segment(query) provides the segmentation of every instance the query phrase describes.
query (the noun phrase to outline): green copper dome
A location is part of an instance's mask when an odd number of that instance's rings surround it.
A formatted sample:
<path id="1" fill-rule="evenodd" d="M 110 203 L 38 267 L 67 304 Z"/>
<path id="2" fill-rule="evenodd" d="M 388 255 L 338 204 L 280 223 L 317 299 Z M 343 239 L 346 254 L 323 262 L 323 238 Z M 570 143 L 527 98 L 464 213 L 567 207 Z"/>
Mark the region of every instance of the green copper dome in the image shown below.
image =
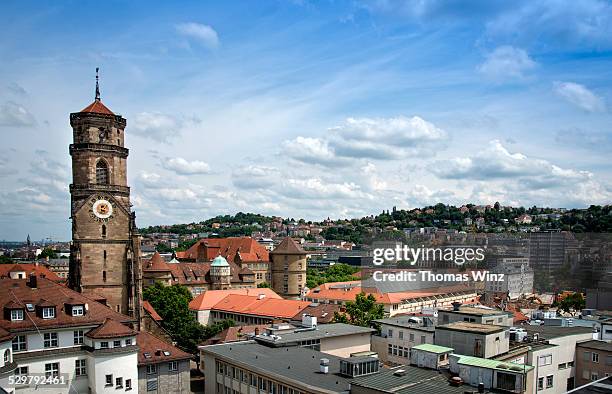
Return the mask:
<path id="1" fill-rule="evenodd" d="M 225 258 L 219 255 L 214 259 L 213 260 L 211 266 L 214 267 L 220 267 L 229 266 L 229 264 Z"/>

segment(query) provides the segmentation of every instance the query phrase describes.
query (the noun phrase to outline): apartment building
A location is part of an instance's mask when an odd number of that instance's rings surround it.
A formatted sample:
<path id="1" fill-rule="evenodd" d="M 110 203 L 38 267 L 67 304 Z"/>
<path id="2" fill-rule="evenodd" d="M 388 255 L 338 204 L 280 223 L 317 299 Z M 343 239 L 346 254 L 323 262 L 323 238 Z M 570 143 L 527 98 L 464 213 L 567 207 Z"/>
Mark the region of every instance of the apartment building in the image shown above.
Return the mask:
<path id="1" fill-rule="evenodd" d="M 580 342 L 576 344 L 576 371 L 575 378 L 576 386 L 585 385 L 592 381 L 596 381 L 602 378 L 612 376 L 612 343 L 598 340 L 590 340 L 588 341 Z"/>
<path id="2" fill-rule="evenodd" d="M 448 324 L 462 321 L 471 323 L 495 325 L 510 327 L 513 325 L 513 314 L 510 312 L 503 311 L 486 307 L 482 307 L 466 306 L 454 303 L 452 308 L 442 308 L 438 309 L 438 324 Z"/>
<path id="3" fill-rule="evenodd" d="M 48 279 L 32 275 L 27 279 L 0 279 L 0 300 L 4 300 L 3 316 L 0 320 L 0 337 L 4 338 L 3 346 L 5 363 L 0 373 L 12 372 L 13 379 L 34 376 L 57 377 L 62 383 L 55 387 L 36 386 L 24 380 L 16 380 L 25 384 L 9 384 L 8 377 L 0 378 L 0 387 L 7 392 L 30 393 L 38 392 L 61 393 L 114 393 L 135 391 L 166 392 L 170 388 L 175 392 L 183 393 L 189 391 L 189 360 L 191 356 L 145 332 L 138 332 L 131 328 L 135 320 Z M 172 381 L 172 385 L 166 386 L 151 383 L 149 387 L 146 380 L 141 380 L 141 369 L 155 368 L 155 379 Z M 10 338 L 9 347 L 6 347 L 6 338 Z M 168 370 L 163 370 L 160 366 L 168 366 Z M 156 367 L 147 367 L 148 363 Z"/>
<path id="4" fill-rule="evenodd" d="M 528 333 L 529 345 L 531 349 L 528 354 L 527 364 L 534 366 L 534 386 L 539 394 L 561 394 L 575 387 L 576 373 L 576 343 L 593 338 L 592 328 L 584 327 L 526 326 L 521 327 Z"/>
<path id="5" fill-rule="evenodd" d="M 405 364 L 409 362 L 410 353 L 410 349 L 414 346 L 422 344 L 433 344 L 434 340 L 434 333 L 435 329 L 432 322 L 426 317 L 402 316 L 397 316 L 389 318 L 376 320 L 374 322 L 380 326 L 380 332 L 372 336 L 371 340 L 372 346 L 372 350 L 378 353 L 380 360 L 385 363 L 392 364 Z"/>

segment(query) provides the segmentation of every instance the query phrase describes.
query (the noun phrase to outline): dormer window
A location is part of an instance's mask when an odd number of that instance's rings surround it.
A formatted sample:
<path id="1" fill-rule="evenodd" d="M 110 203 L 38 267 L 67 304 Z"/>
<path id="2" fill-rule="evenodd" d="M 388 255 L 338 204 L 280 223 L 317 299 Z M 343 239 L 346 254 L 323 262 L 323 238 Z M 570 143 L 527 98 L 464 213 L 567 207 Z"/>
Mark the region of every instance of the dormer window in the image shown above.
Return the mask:
<path id="1" fill-rule="evenodd" d="M 11 320 L 12 321 L 20 321 L 24 320 L 24 310 L 22 309 L 12 309 L 10 314 Z"/>
<path id="2" fill-rule="evenodd" d="M 78 317 L 79 316 L 83 316 L 84 314 L 84 306 L 82 305 L 73 305 L 72 308 L 72 316 Z"/>
<path id="3" fill-rule="evenodd" d="M 42 315 L 43 319 L 50 319 L 55 318 L 55 308 L 53 307 L 43 307 L 42 310 Z"/>

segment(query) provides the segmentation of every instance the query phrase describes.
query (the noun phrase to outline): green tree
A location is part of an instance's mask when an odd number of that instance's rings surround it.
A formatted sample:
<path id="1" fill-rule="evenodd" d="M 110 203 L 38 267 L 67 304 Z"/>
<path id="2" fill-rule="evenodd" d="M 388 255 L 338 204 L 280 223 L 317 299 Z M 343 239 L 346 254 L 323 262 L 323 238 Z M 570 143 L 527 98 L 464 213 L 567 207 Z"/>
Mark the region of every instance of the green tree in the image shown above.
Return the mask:
<path id="1" fill-rule="evenodd" d="M 344 313 L 334 312 L 334 322 L 351 324 L 359 326 L 368 327 L 371 325 L 372 320 L 380 319 L 384 317 L 384 305 L 376 303 L 375 297 L 371 294 L 366 295 L 363 292 L 355 296 L 355 301 L 348 301 L 345 306 L 346 312 Z"/>
<path id="2" fill-rule="evenodd" d="M 573 316 L 575 313 L 584 309 L 586 305 L 586 301 L 581 293 L 575 293 L 566 297 L 558 303 L 558 307 L 567 313 L 572 313 Z"/>
<path id="3" fill-rule="evenodd" d="M 16 262 L 9 257 L 4 255 L 0 255 L 0 264 L 11 264 Z"/>
<path id="4" fill-rule="evenodd" d="M 156 249 L 157 252 L 162 253 L 170 253 L 173 251 L 171 247 L 170 247 L 165 243 L 158 243 L 155 249 Z"/>
<path id="5" fill-rule="evenodd" d="M 44 248 L 38 257 L 41 258 L 46 258 L 55 259 L 58 257 L 57 254 L 53 249 L 49 248 Z"/>
<path id="6" fill-rule="evenodd" d="M 257 288 L 270 288 L 270 285 L 266 282 L 262 282 L 257 285 Z"/>

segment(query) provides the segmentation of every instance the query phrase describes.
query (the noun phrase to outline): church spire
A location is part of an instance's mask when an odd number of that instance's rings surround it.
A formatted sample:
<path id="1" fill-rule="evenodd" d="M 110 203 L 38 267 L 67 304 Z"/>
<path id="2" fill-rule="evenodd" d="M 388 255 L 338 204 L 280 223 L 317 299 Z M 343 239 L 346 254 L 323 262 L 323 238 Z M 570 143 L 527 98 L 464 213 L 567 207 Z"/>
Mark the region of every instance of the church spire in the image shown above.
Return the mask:
<path id="1" fill-rule="evenodd" d="M 96 67 L 96 84 L 95 95 L 95 99 L 96 101 L 100 101 L 100 97 L 99 82 L 99 67 Z"/>

